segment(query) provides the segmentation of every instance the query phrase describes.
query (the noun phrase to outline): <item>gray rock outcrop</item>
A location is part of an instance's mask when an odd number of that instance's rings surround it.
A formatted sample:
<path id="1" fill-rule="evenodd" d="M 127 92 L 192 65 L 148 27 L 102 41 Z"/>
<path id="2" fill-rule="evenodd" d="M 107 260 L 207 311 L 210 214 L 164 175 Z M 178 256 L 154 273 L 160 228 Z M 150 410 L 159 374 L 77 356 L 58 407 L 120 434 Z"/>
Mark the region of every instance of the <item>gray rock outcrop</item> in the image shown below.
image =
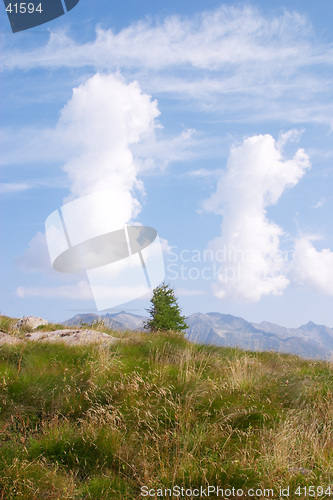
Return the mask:
<path id="1" fill-rule="evenodd" d="M 113 342 L 117 340 L 116 338 L 111 336 L 104 332 L 100 332 L 95 330 L 83 329 L 64 329 L 47 332 L 45 331 L 37 331 L 30 334 L 28 333 L 25 338 L 30 341 L 55 342 L 64 342 L 68 344 L 78 344 L 94 342 L 101 342 L 108 343 Z"/>
<path id="2" fill-rule="evenodd" d="M 0 345 L 9 344 L 19 344 L 28 341 L 53 342 L 63 342 L 67 344 L 74 345 L 96 342 L 104 344 L 109 344 L 115 342 L 117 339 L 106 333 L 93 330 L 85 329 L 80 330 L 76 329 L 60 329 L 62 330 L 48 331 L 36 331 L 31 333 L 27 332 L 24 336 L 16 337 L 0 331 Z"/>
<path id="3" fill-rule="evenodd" d="M 19 329 L 30 328 L 34 330 L 35 329 L 39 326 L 44 325 L 48 325 L 48 321 L 38 317 L 31 316 L 27 317 L 24 317 L 19 320 L 13 325 L 12 329 Z"/>

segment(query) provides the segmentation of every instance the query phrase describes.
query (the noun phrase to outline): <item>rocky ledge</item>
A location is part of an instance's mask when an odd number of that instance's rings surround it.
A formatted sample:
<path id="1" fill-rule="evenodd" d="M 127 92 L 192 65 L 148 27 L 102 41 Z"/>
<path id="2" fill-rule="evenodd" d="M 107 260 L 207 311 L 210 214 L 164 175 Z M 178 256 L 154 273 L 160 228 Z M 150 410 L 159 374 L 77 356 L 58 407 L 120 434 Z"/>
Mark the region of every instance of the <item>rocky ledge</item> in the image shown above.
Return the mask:
<path id="1" fill-rule="evenodd" d="M 93 330 L 85 329 L 80 330 L 78 329 L 63 329 L 65 330 L 45 331 L 37 331 L 30 333 L 24 333 L 24 336 L 16 337 L 0 331 L 0 345 L 7 344 L 16 344 L 28 341 L 53 342 L 64 342 L 71 345 L 95 342 L 101 342 L 107 344 L 115 342 L 117 339 L 111 336 L 106 333 Z"/>

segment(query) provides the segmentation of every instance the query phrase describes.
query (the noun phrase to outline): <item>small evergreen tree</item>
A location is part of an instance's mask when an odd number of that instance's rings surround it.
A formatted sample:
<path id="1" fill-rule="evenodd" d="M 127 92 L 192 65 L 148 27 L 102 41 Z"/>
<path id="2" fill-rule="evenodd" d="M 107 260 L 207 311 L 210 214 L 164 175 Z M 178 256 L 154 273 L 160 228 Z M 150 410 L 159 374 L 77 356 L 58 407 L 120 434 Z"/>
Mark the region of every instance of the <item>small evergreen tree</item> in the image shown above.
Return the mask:
<path id="1" fill-rule="evenodd" d="M 170 330 L 179 332 L 188 328 L 188 325 L 185 323 L 186 317 L 181 315 L 181 311 L 174 294 L 174 290 L 167 284 L 163 283 L 153 290 L 153 295 L 150 301 L 151 305 L 150 309 L 147 309 L 151 317 L 145 324 L 144 327 L 151 330 L 152 332 Z"/>

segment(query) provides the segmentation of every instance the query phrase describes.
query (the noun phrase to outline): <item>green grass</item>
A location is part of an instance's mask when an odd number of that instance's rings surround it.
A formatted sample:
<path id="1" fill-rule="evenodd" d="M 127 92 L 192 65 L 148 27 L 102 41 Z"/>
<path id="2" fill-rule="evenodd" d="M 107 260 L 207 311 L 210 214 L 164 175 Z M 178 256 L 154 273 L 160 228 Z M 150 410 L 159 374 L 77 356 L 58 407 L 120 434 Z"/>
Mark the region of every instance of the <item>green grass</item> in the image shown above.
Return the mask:
<path id="1" fill-rule="evenodd" d="M 17 321 L 17 319 L 2 315 L 0 315 L 0 331 L 6 333 L 10 333 L 11 329 L 11 328 Z"/>
<path id="2" fill-rule="evenodd" d="M 53 331 L 66 329 L 67 327 L 61 324 L 48 324 L 44 325 L 41 325 L 36 328 L 36 331 Z"/>
<path id="3" fill-rule="evenodd" d="M 297 357 L 272 353 L 253 353 L 230 348 L 221 348 L 191 344 L 178 334 L 116 333 L 109 330 L 110 334 L 119 336 L 120 341 L 104 348 L 98 344 L 77 346 L 29 342 L 0 348 L 0 431 L 0 499 L 129 499 L 140 499 L 141 486 L 171 488 L 176 485 L 191 488 L 210 485 L 240 488 L 278 488 L 333 485 L 333 369 L 330 363 L 304 360 Z M 307 498 L 293 494 L 288 498 Z"/>

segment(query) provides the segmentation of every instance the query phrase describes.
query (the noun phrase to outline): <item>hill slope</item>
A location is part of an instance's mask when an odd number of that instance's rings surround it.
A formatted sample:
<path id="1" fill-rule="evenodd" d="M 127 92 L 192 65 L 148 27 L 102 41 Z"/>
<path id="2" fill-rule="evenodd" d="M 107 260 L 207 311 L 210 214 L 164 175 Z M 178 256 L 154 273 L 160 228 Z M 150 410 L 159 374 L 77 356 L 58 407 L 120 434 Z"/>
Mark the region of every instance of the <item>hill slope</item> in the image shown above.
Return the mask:
<path id="1" fill-rule="evenodd" d="M 197 498 L 198 487 L 238 488 L 238 498 L 249 498 L 249 489 L 262 490 L 250 498 L 278 498 L 279 488 L 290 486 L 289 499 L 306 498 L 305 491 L 296 489 L 310 485 L 318 488 L 332 484 L 333 432 L 332 365 L 274 353 L 251 353 L 234 349 L 197 345 L 176 334 L 120 333 L 120 339 L 106 347 L 95 345 L 73 346 L 36 343 L 32 342 L 0 347 L 1 392 L 0 439 L 0 498 L 35 500 L 46 499 L 79 500 L 136 500 L 142 498 L 147 489 L 156 491 L 149 497 L 158 498 L 157 488 L 170 488 L 186 488 L 194 493 L 186 498 Z M 225 498 L 213 494 L 212 489 L 210 498 Z"/>

